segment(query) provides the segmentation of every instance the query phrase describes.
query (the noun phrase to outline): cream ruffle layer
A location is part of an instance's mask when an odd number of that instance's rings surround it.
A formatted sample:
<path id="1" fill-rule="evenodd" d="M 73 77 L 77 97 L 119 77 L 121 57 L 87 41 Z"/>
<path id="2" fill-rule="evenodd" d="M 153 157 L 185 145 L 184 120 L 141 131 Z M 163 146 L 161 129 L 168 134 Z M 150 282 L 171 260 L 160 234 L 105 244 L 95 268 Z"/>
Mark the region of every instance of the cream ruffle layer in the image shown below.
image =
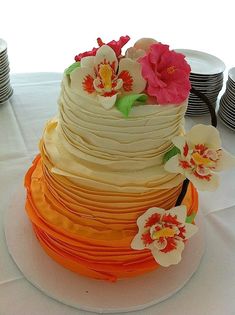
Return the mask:
<path id="1" fill-rule="evenodd" d="M 80 96 L 70 89 L 69 78 L 65 76 L 62 83 L 59 105 L 59 116 L 48 123 L 45 129 L 43 138 L 41 142 L 41 154 L 51 172 L 65 176 L 82 187 L 88 187 L 107 191 L 120 192 L 146 192 L 157 189 L 169 189 L 175 187 L 181 183 L 183 178 L 179 175 L 170 174 L 165 171 L 162 164 L 163 155 L 171 148 L 171 139 L 184 132 L 184 116 L 187 105 L 187 100 L 179 106 L 169 105 L 165 106 L 157 105 L 142 105 L 133 107 L 127 120 L 115 107 L 107 111 L 94 99 L 88 99 Z"/>

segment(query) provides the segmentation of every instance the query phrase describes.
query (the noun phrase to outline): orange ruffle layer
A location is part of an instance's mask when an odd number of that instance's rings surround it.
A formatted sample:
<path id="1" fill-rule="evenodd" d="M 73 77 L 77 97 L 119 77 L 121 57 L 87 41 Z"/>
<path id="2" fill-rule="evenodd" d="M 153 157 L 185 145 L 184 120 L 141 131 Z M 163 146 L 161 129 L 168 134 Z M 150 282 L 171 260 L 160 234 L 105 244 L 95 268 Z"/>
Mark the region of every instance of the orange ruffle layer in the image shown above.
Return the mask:
<path id="1" fill-rule="evenodd" d="M 181 189 L 181 185 L 172 189 L 154 191 L 142 194 L 103 192 L 99 190 L 91 190 L 86 187 L 78 187 L 63 176 L 52 174 L 43 164 L 39 154 L 34 161 L 25 178 L 25 185 L 27 192 L 26 209 L 37 237 L 44 250 L 56 261 L 65 267 L 80 274 L 94 278 L 115 281 L 120 278 L 132 277 L 156 269 L 158 265 L 152 256 L 149 250 L 136 251 L 131 249 L 130 244 L 138 229 L 136 222 L 137 218 L 149 208 L 155 206 L 165 209 L 169 209 L 174 206 Z M 188 208 L 188 216 L 198 211 L 198 194 L 191 183 L 183 202 Z"/>

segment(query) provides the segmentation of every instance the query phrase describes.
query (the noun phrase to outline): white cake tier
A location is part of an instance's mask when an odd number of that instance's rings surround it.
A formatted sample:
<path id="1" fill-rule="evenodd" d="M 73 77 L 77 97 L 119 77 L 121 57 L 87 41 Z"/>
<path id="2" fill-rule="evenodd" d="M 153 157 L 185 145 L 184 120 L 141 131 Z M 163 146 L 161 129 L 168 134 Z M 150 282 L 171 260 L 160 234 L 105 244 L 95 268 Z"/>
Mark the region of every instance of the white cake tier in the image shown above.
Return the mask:
<path id="1" fill-rule="evenodd" d="M 153 189 L 166 189 L 175 187 L 182 182 L 182 176 L 174 174 L 169 174 L 164 170 L 162 160 L 164 154 L 172 147 L 171 138 L 184 133 L 184 117 L 187 105 L 187 100 L 179 105 L 139 105 L 132 108 L 129 117 L 125 118 L 115 107 L 109 110 L 104 109 L 95 99 L 82 97 L 71 90 L 69 77 L 65 75 L 62 84 L 59 102 L 59 116 L 48 123 L 45 130 L 42 143 L 42 149 L 50 161 L 52 166 L 51 171 L 68 177 L 79 184 L 100 189 L 111 191 L 136 192 L 146 192 Z"/>

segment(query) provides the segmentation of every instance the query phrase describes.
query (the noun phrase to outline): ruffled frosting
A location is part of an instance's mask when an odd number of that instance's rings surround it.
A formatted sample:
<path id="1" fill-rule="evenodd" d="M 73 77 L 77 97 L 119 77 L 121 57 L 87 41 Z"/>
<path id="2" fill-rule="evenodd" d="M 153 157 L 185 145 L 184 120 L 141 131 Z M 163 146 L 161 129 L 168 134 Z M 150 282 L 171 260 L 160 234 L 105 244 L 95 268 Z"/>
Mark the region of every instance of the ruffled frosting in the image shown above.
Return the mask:
<path id="1" fill-rule="evenodd" d="M 94 100 L 87 99 L 75 93 L 70 87 L 69 77 L 65 76 L 63 80 L 59 102 L 59 116 L 49 122 L 46 127 L 40 147 L 43 159 L 52 173 L 65 176 L 74 182 L 82 186 L 103 189 L 107 191 L 138 192 L 144 192 L 155 189 L 165 189 L 175 187 L 182 182 L 182 176 L 167 173 L 162 166 L 163 155 L 172 147 L 171 138 L 184 132 L 184 117 L 187 101 L 179 106 L 170 105 L 166 106 L 156 105 L 142 105 L 134 107 L 128 119 L 123 118 L 122 114 L 115 108 L 107 111 Z"/>
<path id="2" fill-rule="evenodd" d="M 40 155 L 35 160 L 25 177 L 25 185 L 27 189 L 26 209 L 38 239 L 46 252 L 54 259 L 68 269 L 90 277 L 114 281 L 119 278 L 130 277 L 150 271 L 159 267 L 149 251 L 135 251 L 131 249 L 130 244 L 137 231 L 136 220 L 149 208 L 155 206 L 167 209 L 173 207 L 180 193 L 183 179 L 181 175 L 167 173 L 164 169 L 162 163 L 163 155 L 172 147 L 171 138 L 184 133 L 184 116 L 186 109 L 187 101 L 178 106 L 144 105 L 133 107 L 129 117 L 126 120 L 116 108 L 106 110 L 95 100 L 87 99 L 77 94 L 71 90 L 69 77 L 65 76 L 62 83 L 61 94 L 59 100 L 59 115 L 47 123 L 40 144 Z M 191 184 L 183 203 L 187 206 L 188 215 L 197 211 L 197 193 Z"/>
<path id="3" fill-rule="evenodd" d="M 38 156 L 27 173 L 25 179 L 25 185 L 27 189 L 27 195 L 26 210 L 39 240 L 44 249 L 51 257 L 70 270 L 77 272 L 90 277 L 114 281 L 119 278 L 130 277 L 150 271 L 158 267 L 150 252 L 145 250 L 141 251 L 135 251 L 131 249 L 130 244 L 138 229 L 136 222 L 137 218 L 144 213 L 146 209 L 156 204 L 166 209 L 171 208 L 174 204 L 180 188 L 140 194 L 114 193 L 97 190 L 87 190 L 73 184 L 63 176 L 51 174 Z M 191 184 L 183 201 L 187 208 L 187 216 L 197 213 L 198 202 L 197 192 Z"/>

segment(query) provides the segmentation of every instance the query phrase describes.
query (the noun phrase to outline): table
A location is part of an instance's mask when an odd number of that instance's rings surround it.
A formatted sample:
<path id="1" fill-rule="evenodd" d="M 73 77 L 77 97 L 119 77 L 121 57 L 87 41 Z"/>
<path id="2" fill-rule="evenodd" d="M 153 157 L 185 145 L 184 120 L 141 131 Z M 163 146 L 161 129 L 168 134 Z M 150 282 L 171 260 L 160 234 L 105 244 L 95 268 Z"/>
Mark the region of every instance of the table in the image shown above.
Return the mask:
<path id="1" fill-rule="evenodd" d="M 12 196 L 21 184 L 23 186 L 23 177 L 38 149 L 37 145 L 42 133 L 45 122 L 57 112 L 57 102 L 62 74 L 57 73 L 34 73 L 30 74 L 20 74 L 12 75 L 11 79 L 14 90 L 14 95 L 10 101 L 0 106 L 0 315 L 39 315 L 43 314 L 52 315 L 88 315 L 92 313 L 74 309 L 64 305 L 46 296 L 28 282 L 21 273 L 8 254 L 5 240 L 3 222 L 4 212 L 8 207 Z M 207 248 L 199 269 L 185 287 L 175 295 L 164 302 L 142 311 L 127 314 L 139 315 L 174 314 L 207 315 L 205 314 L 222 315 L 235 314 L 235 187 L 235 169 L 221 173 L 221 185 L 215 193 L 200 193 L 200 210 L 204 217 L 206 228 L 206 234 Z M 235 154 L 235 133 L 218 122 L 218 126 L 225 149 Z M 197 123 L 207 123 L 211 120 L 207 117 L 186 118 L 186 130 Z"/>

